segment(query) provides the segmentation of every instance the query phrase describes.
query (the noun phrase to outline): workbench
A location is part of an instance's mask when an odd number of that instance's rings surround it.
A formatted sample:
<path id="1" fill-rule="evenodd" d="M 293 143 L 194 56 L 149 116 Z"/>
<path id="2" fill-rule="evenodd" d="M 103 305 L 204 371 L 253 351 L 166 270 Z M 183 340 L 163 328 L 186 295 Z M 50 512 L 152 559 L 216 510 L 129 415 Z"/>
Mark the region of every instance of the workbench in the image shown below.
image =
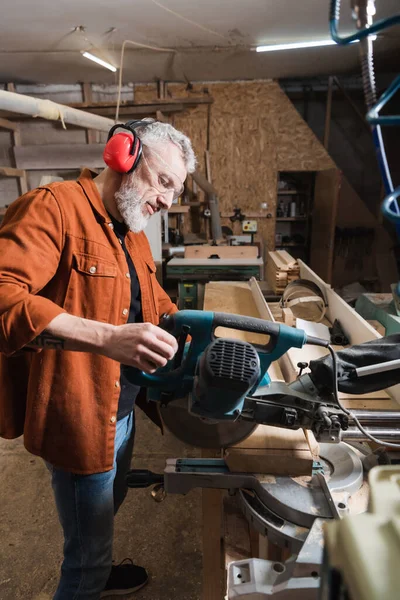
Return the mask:
<path id="1" fill-rule="evenodd" d="M 199 286 L 203 285 L 207 282 L 217 280 L 219 281 L 224 280 L 248 281 L 252 276 L 258 279 L 262 278 L 264 265 L 262 258 L 252 257 L 244 257 L 241 258 L 173 258 L 166 264 L 166 275 L 168 279 L 178 281 L 178 305 L 180 309 L 194 309 L 201 308 L 200 303 L 200 299 Z"/>

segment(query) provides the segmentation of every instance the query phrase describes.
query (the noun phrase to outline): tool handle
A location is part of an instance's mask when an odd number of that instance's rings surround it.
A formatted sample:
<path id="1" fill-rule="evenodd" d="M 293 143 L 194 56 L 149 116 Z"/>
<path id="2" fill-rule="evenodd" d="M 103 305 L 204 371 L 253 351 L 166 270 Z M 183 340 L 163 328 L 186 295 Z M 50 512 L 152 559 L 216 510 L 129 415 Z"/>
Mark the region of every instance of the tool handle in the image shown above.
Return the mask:
<path id="1" fill-rule="evenodd" d="M 275 337 L 279 336 L 280 328 L 280 324 L 273 322 L 264 320 L 259 318 L 226 313 L 214 312 L 213 327 L 215 328 L 221 326 L 233 329 L 250 332 L 269 335 Z"/>
<path id="2" fill-rule="evenodd" d="M 145 469 L 133 469 L 128 472 L 126 478 L 126 482 L 128 487 L 135 488 L 143 488 L 148 487 L 151 485 L 162 483 L 164 482 L 164 474 L 157 474 Z"/>

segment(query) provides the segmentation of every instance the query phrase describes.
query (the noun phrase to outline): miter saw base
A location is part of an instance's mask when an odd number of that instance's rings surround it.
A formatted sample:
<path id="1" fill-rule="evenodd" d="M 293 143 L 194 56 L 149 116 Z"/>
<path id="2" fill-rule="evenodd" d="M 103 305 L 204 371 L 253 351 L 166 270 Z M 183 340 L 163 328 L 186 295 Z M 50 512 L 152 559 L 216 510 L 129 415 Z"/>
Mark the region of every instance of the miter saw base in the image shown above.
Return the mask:
<path id="1" fill-rule="evenodd" d="M 320 580 L 320 570 L 323 560 L 323 525 L 328 521 L 339 518 L 349 512 L 349 504 L 363 487 L 363 468 L 359 453 L 347 444 L 320 444 L 320 462 L 315 462 L 312 477 L 294 477 L 231 472 L 223 459 L 167 459 L 166 467 L 163 474 L 155 474 L 148 471 L 133 470 L 128 473 L 127 480 L 128 487 L 147 487 L 156 483 L 152 493 L 156 500 L 164 499 L 166 493 L 185 494 L 196 488 L 228 489 L 231 495 L 236 495 L 243 513 L 252 526 L 272 543 L 288 550 L 292 556 L 284 563 L 255 559 L 234 562 L 229 565 L 227 600 L 239 598 L 243 600 L 262 600 L 271 596 L 279 600 L 317 600 Z M 357 511 L 365 510 L 367 506 L 360 506 Z"/>

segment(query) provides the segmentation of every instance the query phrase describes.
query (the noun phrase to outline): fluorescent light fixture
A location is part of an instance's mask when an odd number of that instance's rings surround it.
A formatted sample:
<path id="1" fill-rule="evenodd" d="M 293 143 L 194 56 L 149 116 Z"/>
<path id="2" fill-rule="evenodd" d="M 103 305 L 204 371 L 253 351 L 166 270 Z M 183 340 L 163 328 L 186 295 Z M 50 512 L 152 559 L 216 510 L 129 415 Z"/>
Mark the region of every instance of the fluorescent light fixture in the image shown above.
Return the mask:
<path id="1" fill-rule="evenodd" d="M 278 44 L 259 46 L 254 49 L 258 52 L 267 52 L 285 50 L 289 50 L 307 48 L 320 47 L 324 46 L 337 45 L 335 41 L 331 39 L 327 39 L 323 40 L 303 42 L 299 42 L 283 44 Z M 372 40 L 377 40 L 377 35 L 371 36 Z M 358 42 L 360 40 L 356 40 L 350 43 Z"/>
<path id="2" fill-rule="evenodd" d="M 117 68 L 109 63 L 86 51 L 85 51 L 81 54 L 85 57 L 110 70 L 113 72 L 117 72 Z"/>

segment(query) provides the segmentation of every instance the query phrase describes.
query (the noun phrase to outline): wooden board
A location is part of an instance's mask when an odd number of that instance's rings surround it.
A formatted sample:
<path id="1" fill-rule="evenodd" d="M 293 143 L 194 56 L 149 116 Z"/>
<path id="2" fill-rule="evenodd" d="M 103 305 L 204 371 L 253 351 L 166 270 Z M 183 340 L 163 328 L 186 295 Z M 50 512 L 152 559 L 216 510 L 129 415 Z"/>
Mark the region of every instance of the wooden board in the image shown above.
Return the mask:
<path id="1" fill-rule="evenodd" d="M 299 266 L 295 258 L 294 258 L 286 251 L 273 251 L 268 252 L 266 270 L 267 280 L 276 294 L 282 294 L 289 283 L 294 280 L 299 278 L 300 276 Z"/>
<path id="2" fill-rule="evenodd" d="M 19 126 L 18 123 L 13 122 L 3 118 L 0 118 L 0 128 L 9 130 L 14 131 L 18 130 Z"/>
<path id="3" fill-rule="evenodd" d="M 311 261 L 311 267 L 324 281 L 331 282 L 332 278 L 335 227 L 337 210 L 341 181 L 341 172 L 337 169 L 328 169 L 317 173 L 315 184 L 311 240 L 311 249 L 310 253 Z"/>
<path id="4" fill-rule="evenodd" d="M 249 284 L 237 282 L 210 282 L 205 287 L 204 310 L 211 310 L 217 312 L 226 312 L 232 314 L 240 314 L 250 316 L 260 317 L 260 315 Z M 216 334 L 221 337 L 230 337 L 251 343 L 264 344 L 268 342 L 268 336 L 225 328 L 218 328 Z M 268 373 L 273 381 L 285 381 L 277 360 L 270 367 Z"/>
<path id="5" fill-rule="evenodd" d="M 193 245 L 191 246 L 186 246 L 184 254 L 185 258 L 206 259 L 210 258 L 212 256 L 216 256 L 222 259 L 249 258 L 258 258 L 258 246 L 222 246 L 200 245 Z"/>
<path id="6" fill-rule="evenodd" d="M 9 167 L 0 167 L 0 175 L 8 177 L 22 177 L 25 173 L 25 171 L 20 169 Z"/>
<path id="7" fill-rule="evenodd" d="M 32 170 L 81 169 L 82 167 L 97 168 L 104 168 L 105 164 L 102 157 L 104 149 L 104 144 L 49 144 L 45 145 L 36 145 L 15 147 L 14 151 L 15 155 L 16 165 L 19 169 Z"/>
<path id="8" fill-rule="evenodd" d="M 309 441 L 302 430 L 290 430 L 264 425 L 259 425 L 255 432 L 247 439 L 226 450 L 225 455 L 227 464 L 232 471 L 237 471 L 296 476 L 309 475 L 312 470 L 314 457 L 318 455 L 318 445 L 312 435 Z"/>

